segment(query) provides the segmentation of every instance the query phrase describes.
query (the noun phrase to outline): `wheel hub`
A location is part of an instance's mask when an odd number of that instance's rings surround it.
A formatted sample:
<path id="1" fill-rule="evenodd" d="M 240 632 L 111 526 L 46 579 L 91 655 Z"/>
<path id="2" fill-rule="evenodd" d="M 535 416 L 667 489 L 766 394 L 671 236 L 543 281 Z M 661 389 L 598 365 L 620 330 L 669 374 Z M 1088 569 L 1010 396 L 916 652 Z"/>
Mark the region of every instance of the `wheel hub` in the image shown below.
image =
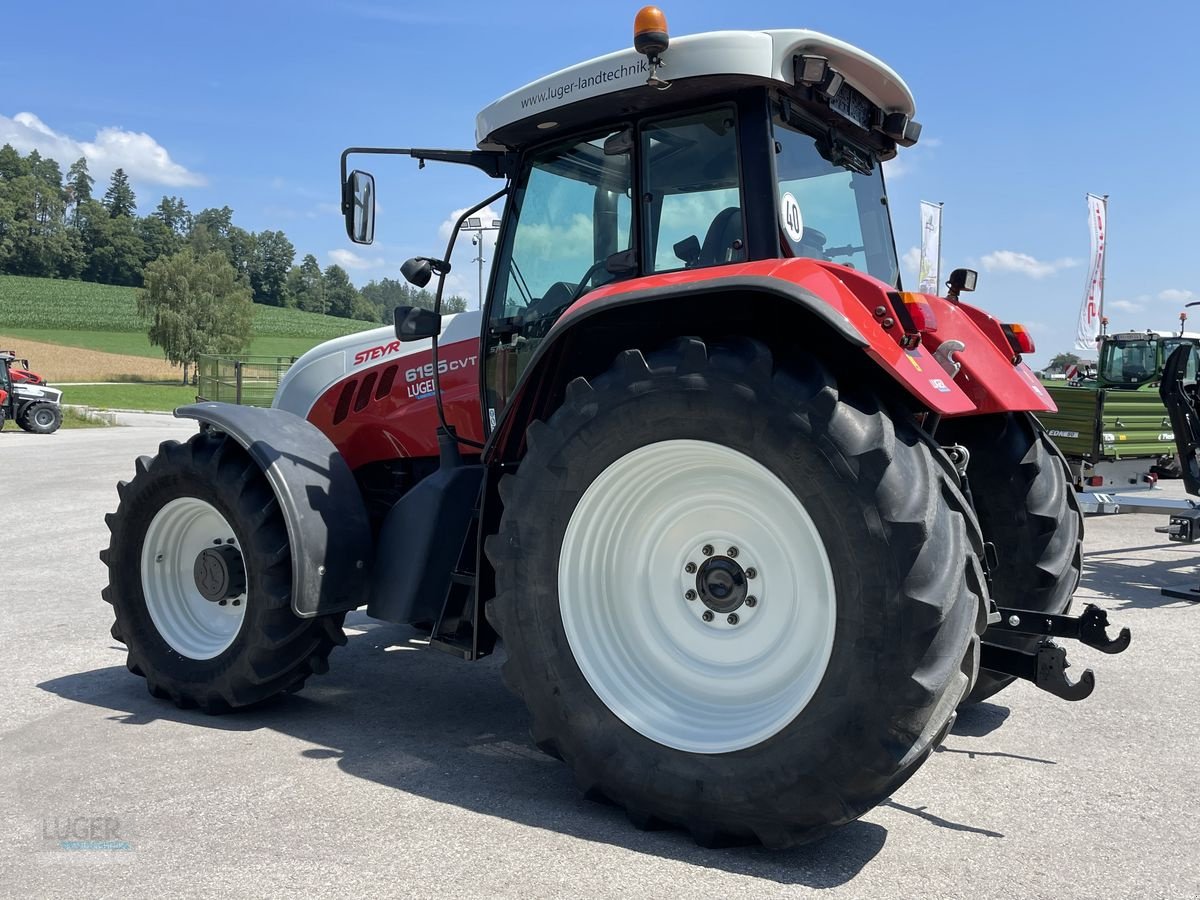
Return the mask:
<path id="1" fill-rule="evenodd" d="M 696 588 L 699 598 L 707 608 L 718 614 L 726 615 L 733 612 L 742 606 L 748 593 L 745 571 L 736 561 L 726 556 L 715 556 L 708 559 L 700 566 L 696 576 Z"/>
<path id="2" fill-rule="evenodd" d="M 753 618 L 762 599 L 765 585 L 760 566 L 754 561 L 756 553 L 746 542 L 728 535 L 721 539 L 713 538 L 694 545 L 687 554 L 680 581 L 687 610 L 706 626 L 720 631 L 746 625 Z"/>
<path id="3" fill-rule="evenodd" d="M 224 605 L 224 601 L 238 597 L 246 591 L 246 573 L 241 553 L 235 546 L 226 543 L 219 546 L 206 548 L 197 555 L 193 568 L 193 575 L 197 589 L 206 600 Z"/>

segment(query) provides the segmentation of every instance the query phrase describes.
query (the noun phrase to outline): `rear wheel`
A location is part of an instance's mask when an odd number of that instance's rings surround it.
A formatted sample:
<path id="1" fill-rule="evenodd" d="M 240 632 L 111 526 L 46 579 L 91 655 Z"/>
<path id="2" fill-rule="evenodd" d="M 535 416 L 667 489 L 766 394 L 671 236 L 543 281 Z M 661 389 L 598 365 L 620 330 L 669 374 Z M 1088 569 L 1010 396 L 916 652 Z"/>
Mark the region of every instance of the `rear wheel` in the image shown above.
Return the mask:
<path id="1" fill-rule="evenodd" d="M 507 647 L 506 681 L 527 702 L 538 746 L 570 763 L 586 792 L 622 804 L 636 824 L 670 823 L 686 827 L 704 844 L 757 840 L 783 847 L 814 838 L 870 810 L 904 782 L 927 757 L 974 679 L 986 603 L 977 526 L 954 480 L 910 425 L 892 419 L 866 391 L 840 394 L 830 375 L 811 357 L 777 371 L 766 347 L 746 339 L 713 346 L 686 339 L 648 357 L 631 349 L 594 382 L 576 379 L 562 408 L 527 431 L 529 450 L 516 475 L 502 480 L 503 519 L 486 548 L 496 568 L 498 595 L 488 609 Z"/>
<path id="2" fill-rule="evenodd" d="M 54 404 L 43 402 L 34 402 L 25 406 L 17 416 L 17 423 L 24 431 L 40 434 L 49 434 L 55 432 L 61 426 L 62 420 L 61 408 Z"/>
<path id="3" fill-rule="evenodd" d="M 940 442 L 963 444 L 970 453 L 968 475 L 975 508 L 985 539 L 995 545 L 998 563 L 991 579 L 992 597 L 999 606 L 1027 609 L 1054 614 L 1067 613 L 1080 576 L 1083 521 L 1067 463 L 1044 430 L 1027 412 L 946 420 L 937 434 Z M 984 669 L 967 702 L 983 701 L 1011 683 L 1014 677 Z M 1032 652 L 1041 639 L 1036 636 L 988 635 L 988 642 Z"/>
<path id="4" fill-rule="evenodd" d="M 183 445 L 171 440 L 160 445 L 158 456 L 138 458 L 135 479 L 117 486 L 121 501 L 117 511 L 105 518 L 111 532 L 109 548 L 100 555 L 109 568 L 109 583 L 102 595 L 114 608 L 113 637 L 128 646 L 127 668 L 146 678 L 149 691 L 182 707 L 197 706 L 214 713 L 259 702 L 282 691 L 298 690 L 310 674 L 326 672 L 332 646 L 345 643 L 341 614 L 302 620 L 291 611 L 292 554 L 283 516 L 265 475 L 241 447 L 226 436 L 200 433 Z"/>

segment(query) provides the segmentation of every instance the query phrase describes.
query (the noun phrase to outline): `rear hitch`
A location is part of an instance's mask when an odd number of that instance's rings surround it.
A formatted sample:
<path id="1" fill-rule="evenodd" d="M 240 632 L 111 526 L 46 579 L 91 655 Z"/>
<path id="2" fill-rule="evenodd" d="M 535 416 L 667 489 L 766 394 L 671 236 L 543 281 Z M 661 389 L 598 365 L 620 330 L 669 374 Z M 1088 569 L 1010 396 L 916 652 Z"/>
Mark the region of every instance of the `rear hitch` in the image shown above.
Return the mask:
<path id="1" fill-rule="evenodd" d="M 1107 612 L 1094 604 L 1089 604 L 1079 616 L 1054 615 L 1026 610 L 999 607 L 1001 618 L 999 622 L 989 627 L 988 631 L 1006 631 L 1024 634 L 1034 634 L 1078 640 L 1082 643 L 1109 654 L 1122 653 L 1130 645 L 1131 637 L 1129 629 L 1123 627 L 1116 638 L 1109 638 L 1107 634 L 1108 621 Z"/>
<path id="2" fill-rule="evenodd" d="M 1048 638 L 1055 637 L 1074 639 L 1108 654 L 1118 654 L 1128 648 L 1131 638 L 1129 628 L 1122 628 L 1114 639 L 1107 634 L 1108 620 L 1106 611 L 1090 603 L 1079 617 L 1048 614 L 1030 610 L 999 608 L 1000 621 L 990 625 L 985 635 L 980 663 L 981 667 L 1030 681 L 1038 687 L 1066 700 L 1083 700 L 1091 694 L 1095 686 L 1095 675 L 1090 669 L 1085 670 L 1077 682 L 1070 681 L 1066 674 L 1068 664 L 1065 649 Z M 989 635 L 1003 632 L 1046 636 L 1033 653 L 993 644 L 987 641 Z"/>
<path id="3" fill-rule="evenodd" d="M 1032 653 L 991 644 L 984 642 L 980 662 L 981 667 L 1017 677 L 1032 682 L 1039 688 L 1066 700 L 1075 701 L 1085 699 L 1094 691 L 1095 677 L 1091 669 L 1085 669 L 1078 682 L 1071 682 L 1067 677 L 1065 671 L 1068 666 L 1065 649 L 1047 639 Z"/>

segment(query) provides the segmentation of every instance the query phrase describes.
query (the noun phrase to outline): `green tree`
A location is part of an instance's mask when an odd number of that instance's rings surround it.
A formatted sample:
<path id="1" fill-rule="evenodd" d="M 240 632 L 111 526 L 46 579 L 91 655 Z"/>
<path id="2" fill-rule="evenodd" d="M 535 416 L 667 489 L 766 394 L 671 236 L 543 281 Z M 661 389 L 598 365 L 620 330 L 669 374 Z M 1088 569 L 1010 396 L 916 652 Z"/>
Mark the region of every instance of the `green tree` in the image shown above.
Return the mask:
<path id="1" fill-rule="evenodd" d="M 105 193 L 103 202 L 111 217 L 133 217 L 136 207 L 136 199 L 127 175 L 122 168 L 117 168 L 112 174 L 109 186 Z"/>
<path id="2" fill-rule="evenodd" d="M 28 168 L 26 162 L 11 144 L 5 143 L 0 149 L 0 180 L 11 180 L 28 173 Z"/>
<path id="3" fill-rule="evenodd" d="M 324 293 L 327 305 L 327 311 L 329 315 L 347 318 L 354 318 L 355 300 L 358 295 L 358 291 L 350 281 L 347 272 L 335 263 L 324 269 L 323 282 Z"/>
<path id="4" fill-rule="evenodd" d="M 191 230 L 193 218 L 185 202 L 179 197 L 168 197 L 164 195 L 155 210 L 151 212 L 150 216 L 160 221 L 172 232 L 180 238 L 187 236 Z"/>
<path id="5" fill-rule="evenodd" d="M 66 187 L 68 202 L 74 207 L 73 218 L 73 224 L 78 225 L 79 213 L 79 205 L 93 199 L 92 191 L 94 184 L 94 179 L 89 174 L 86 157 L 81 157 L 70 166 L 67 176 Z"/>
<path id="6" fill-rule="evenodd" d="M 101 203 L 94 200 L 79 205 L 79 231 L 82 237 L 86 261 L 82 276 L 84 280 L 110 284 L 138 286 L 142 285 L 142 271 L 147 254 L 145 244 L 134 219 L 128 216 L 112 217 Z"/>
<path id="7" fill-rule="evenodd" d="M 465 312 L 467 309 L 467 301 L 465 297 L 460 295 L 453 295 L 447 298 L 443 297 L 442 308 L 442 314 L 449 314 Z"/>
<path id="8" fill-rule="evenodd" d="M 1069 352 L 1063 352 L 1054 356 L 1047 367 L 1047 371 L 1056 372 L 1062 372 L 1072 365 L 1078 365 L 1080 361 L 1080 357 L 1073 353 Z"/>
<path id="9" fill-rule="evenodd" d="M 241 352 L 248 346 L 252 336 L 253 314 L 251 291 L 244 279 L 240 278 L 223 254 L 214 251 L 198 258 L 189 247 L 176 254 L 154 261 L 145 269 L 145 288 L 138 293 L 138 311 L 149 326 L 148 335 L 152 344 L 162 348 L 166 359 L 183 367 L 183 383 L 188 383 L 189 367 L 195 365 L 200 354 L 213 353 L 231 354 Z"/>
<path id="10" fill-rule="evenodd" d="M 253 259 L 250 272 L 250 279 L 255 301 L 274 306 L 288 306 L 287 278 L 295 257 L 295 248 L 282 231 L 267 230 L 256 234 L 253 246 Z"/>
<path id="11" fill-rule="evenodd" d="M 160 218 L 152 214 L 137 220 L 136 231 L 143 244 L 143 266 L 156 259 L 173 255 L 182 249 L 182 239 Z"/>
<path id="12" fill-rule="evenodd" d="M 327 308 L 325 298 L 322 271 L 315 257 L 311 254 L 306 254 L 301 264 L 291 268 L 288 275 L 287 290 L 289 298 L 299 309 L 310 312 L 324 314 Z"/>

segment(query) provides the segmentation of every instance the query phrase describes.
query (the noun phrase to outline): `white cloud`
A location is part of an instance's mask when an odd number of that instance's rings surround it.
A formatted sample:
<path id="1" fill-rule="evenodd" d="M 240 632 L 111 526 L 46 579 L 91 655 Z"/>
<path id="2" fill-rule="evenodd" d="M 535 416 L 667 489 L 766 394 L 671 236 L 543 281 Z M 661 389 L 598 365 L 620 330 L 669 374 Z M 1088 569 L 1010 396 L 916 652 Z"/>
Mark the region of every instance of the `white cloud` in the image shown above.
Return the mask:
<path id="1" fill-rule="evenodd" d="M 1143 311 L 1144 305 L 1134 300 L 1111 300 L 1106 302 L 1106 307 L 1110 309 L 1114 309 L 1128 313 L 1137 313 Z"/>
<path id="2" fill-rule="evenodd" d="M 79 157 L 86 157 L 92 175 L 99 181 L 107 178 L 115 168 L 123 168 L 134 182 L 175 187 L 205 185 L 205 178 L 171 159 L 168 151 L 147 133 L 123 130 L 117 127 L 104 127 L 99 130 L 92 141 L 82 141 L 53 130 L 32 113 L 22 112 L 11 118 L 0 114 L 0 144 L 9 143 L 23 154 L 35 149 L 41 154 L 53 158 L 65 169 Z"/>
<path id="3" fill-rule="evenodd" d="M 327 257 L 332 263 L 340 266 L 345 269 L 358 270 L 377 268 L 385 264 L 381 258 L 367 258 L 346 248 L 337 248 L 327 252 Z"/>
<path id="4" fill-rule="evenodd" d="M 912 246 L 902 255 L 901 261 L 905 269 L 915 277 L 919 275 L 920 265 L 920 248 L 916 246 Z"/>
<path id="5" fill-rule="evenodd" d="M 1193 291 L 1173 288 L 1162 290 L 1158 295 L 1158 299 L 1168 302 L 1177 303 L 1185 303 L 1197 298 L 1197 296 Z"/>
<path id="6" fill-rule="evenodd" d="M 1045 278 L 1062 270 L 1080 265 L 1080 260 L 1066 257 L 1051 261 L 1042 261 L 1030 255 L 1009 250 L 999 250 L 981 257 L 981 263 L 984 269 L 990 272 L 1010 272 L 1024 275 L 1037 279 Z"/>

